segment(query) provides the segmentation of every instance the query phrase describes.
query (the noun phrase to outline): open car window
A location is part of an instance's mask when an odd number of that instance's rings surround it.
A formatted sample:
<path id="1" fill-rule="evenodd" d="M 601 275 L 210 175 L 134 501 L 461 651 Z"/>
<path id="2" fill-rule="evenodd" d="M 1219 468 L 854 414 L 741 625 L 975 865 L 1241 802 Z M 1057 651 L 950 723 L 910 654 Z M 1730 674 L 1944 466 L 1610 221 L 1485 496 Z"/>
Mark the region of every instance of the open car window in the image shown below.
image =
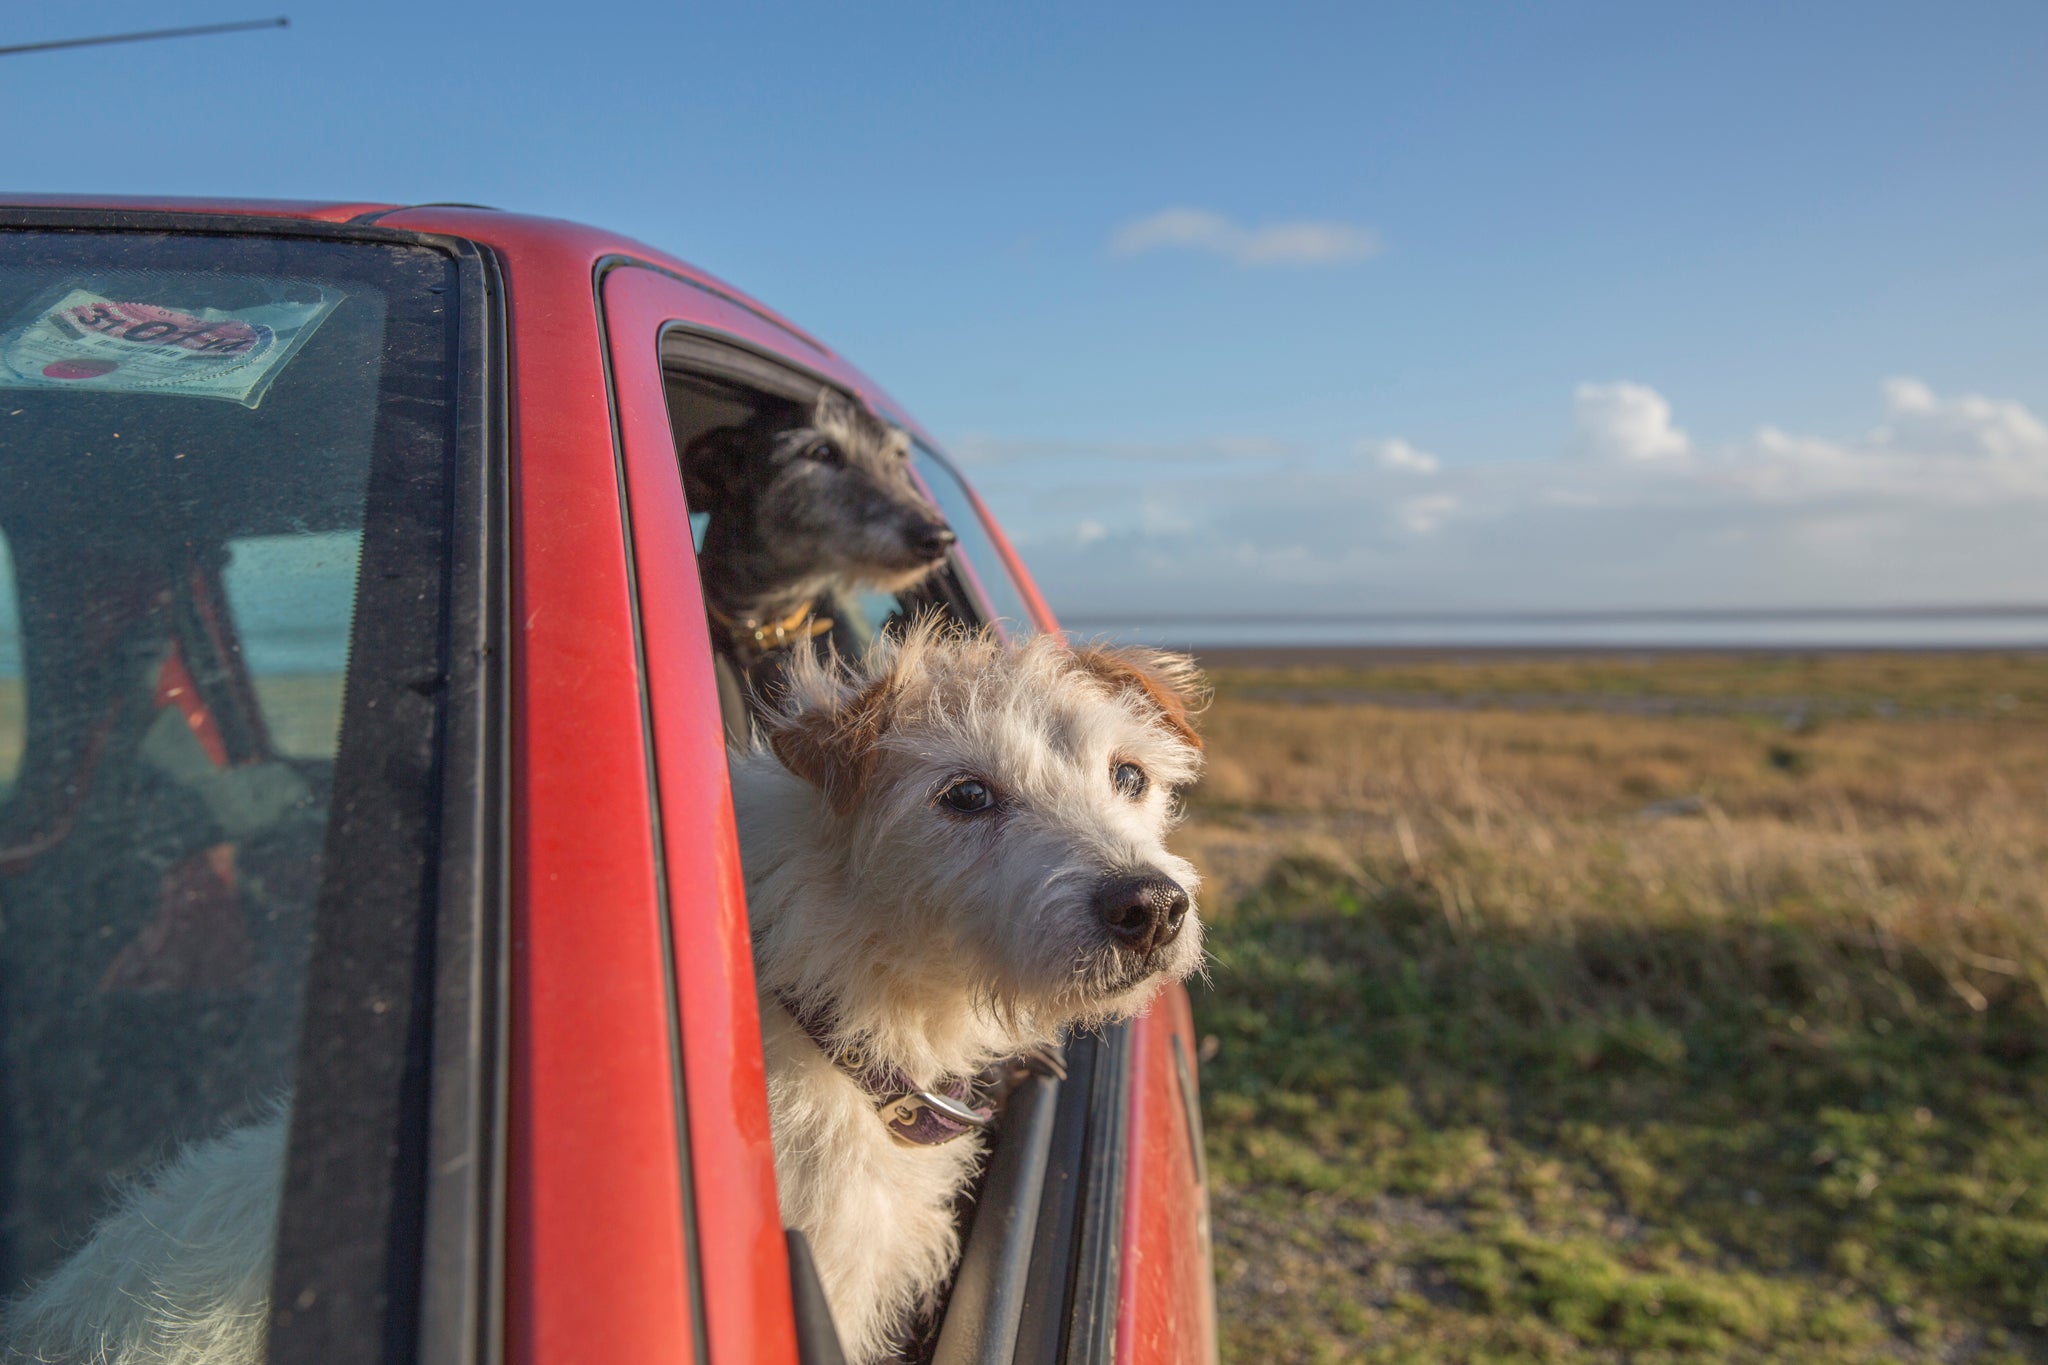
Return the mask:
<path id="1" fill-rule="evenodd" d="M 755 709 L 774 697 L 773 658 L 798 649 L 831 649 L 854 656 L 913 616 L 935 612 L 967 625 L 994 624 L 1013 640 L 1036 629 L 1035 620 L 971 493 L 943 455 L 910 442 L 905 457 L 921 498 L 945 523 L 953 539 L 941 563 L 912 583 L 882 587 L 822 572 L 803 608 L 779 623 L 796 636 L 778 640 L 765 667 L 747 648 L 745 627 L 772 624 L 770 612 L 748 619 L 719 593 L 729 584 L 731 565 L 719 557 L 769 553 L 768 538 L 786 534 L 796 549 L 815 544 L 830 520 L 811 519 L 800 501 L 737 537 L 718 519 L 750 516 L 761 486 L 779 474 L 763 465 L 744 475 L 756 483 L 736 483 L 701 462 L 715 454 L 741 464 L 767 460 L 771 433 L 803 426 L 825 385 L 816 376 L 714 338 L 673 333 L 664 348 L 670 412 L 689 495 L 729 738 L 745 741 Z M 971 1196 L 961 1202 L 963 1256 L 944 1305 L 903 1348 L 907 1359 L 942 1365 L 994 1360 L 1042 1362 L 1108 1358 L 1114 1324 L 1123 1218 L 1123 1154 L 1127 1133 L 1129 1031 L 1118 1024 L 1069 1040 L 1065 1077 L 1035 1073 L 1004 1097 L 997 1136 Z M 823 1295 L 807 1291 L 802 1251 L 795 1257 L 800 1330 L 819 1330 Z M 828 546 L 817 554 L 822 565 L 844 563 L 844 553 Z M 744 442 L 725 439 L 730 432 L 753 432 Z"/>
<path id="2" fill-rule="evenodd" d="M 775 658 L 793 644 L 858 657 L 886 632 L 915 617 L 935 613 L 969 626 L 1009 615 L 1018 598 L 956 477 L 935 455 L 896 433 L 907 478 L 893 496 L 855 478 L 853 488 L 809 504 L 794 496 L 764 510 L 775 434 L 807 427 L 822 396 L 859 408 L 859 401 L 804 370 L 721 339 L 677 330 L 664 339 L 663 354 L 670 416 L 692 512 L 692 530 L 704 579 L 728 733 L 737 743 L 749 733 L 751 713 L 771 698 L 776 685 Z M 749 580 L 805 582 L 796 610 L 749 611 L 745 594 L 730 590 L 731 566 L 744 559 L 754 574 Z M 904 564 L 898 542 L 919 518 L 948 529 L 950 547 L 937 550 L 928 570 Z M 871 521 L 823 515 L 823 503 L 860 504 Z M 757 558 L 773 567 L 753 571 Z"/>
<path id="3" fill-rule="evenodd" d="M 260 1358 L 271 1318 L 270 1271 L 280 1222 L 342 1267 L 364 1245 L 390 1284 L 417 1282 L 417 1265 L 383 1203 L 349 1202 L 354 1173 L 411 1146 L 394 1131 L 419 1022 L 412 990 L 432 909 L 441 693 L 426 685 L 445 658 L 447 499 L 456 454 L 454 262 L 428 247 L 267 235 L 17 230 L 0 233 L 0 526 L 10 568 L 0 586 L 0 891 L 0 1285 L 7 1347 L 30 1359 L 97 1359 L 132 1348 L 179 1358 Z M 336 986 L 383 1003 L 394 1029 L 335 1016 Z M 308 1163 L 320 1176 L 288 1199 L 286 1169 Z M 389 946 L 362 954 L 365 928 Z"/>

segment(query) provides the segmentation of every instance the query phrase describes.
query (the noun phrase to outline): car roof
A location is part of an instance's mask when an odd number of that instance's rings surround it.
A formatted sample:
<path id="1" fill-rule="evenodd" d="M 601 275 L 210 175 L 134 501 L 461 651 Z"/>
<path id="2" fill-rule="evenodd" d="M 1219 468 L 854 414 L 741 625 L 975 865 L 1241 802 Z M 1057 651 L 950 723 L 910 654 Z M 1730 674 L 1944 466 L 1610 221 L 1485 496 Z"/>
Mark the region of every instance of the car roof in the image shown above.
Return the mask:
<path id="1" fill-rule="evenodd" d="M 217 198 L 178 196 L 140 196 L 89 194 L 32 194 L 0 193 L 0 209 L 8 208 L 93 210 L 102 209 L 117 211 L 279 217 L 340 223 L 368 214 L 387 211 L 402 206 L 388 203 L 367 201 L 300 201 L 254 198 Z"/>
<path id="2" fill-rule="evenodd" d="M 929 445 L 937 446 L 929 433 L 879 385 L 855 369 L 818 338 L 773 309 L 700 268 L 630 237 L 572 221 L 507 212 L 480 205 L 438 202 L 407 204 L 373 200 L 296 200 L 202 196 L 0 193 L 0 214 L 12 209 L 294 219 L 317 223 L 375 225 L 460 236 L 516 253 L 538 248 L 582 255 L 625 257 L 681 277 L 730 300 L 804 343 L 823 361 L 819 368 L 862 394 Z"/>
<path id="3" fill-rule="evenodd" d="M 628 237 L 571 221 L 505 212 L 480 205 L 460 203 L 405 204 L 370 200 L 303 201 L 253 198 L 79 194 L 62 195 L 0 193 L 0 211 L 14 209 L 282 218 L 333 224 L 374 224 L 434 231 L 428 223 L 456 216 L 477 227 L 487 222 L 498 231 L 457 231 L 487 243 L 500 236 L 584 250 L 597 246 L 611 254 L 627 256 L 706 286 L 800 338 L 824 355 L 833 356 L 831 349 L 770 308 L 697 267 Z M 470 213 L 490 215 L 488 220 L 470 219 Z"/>

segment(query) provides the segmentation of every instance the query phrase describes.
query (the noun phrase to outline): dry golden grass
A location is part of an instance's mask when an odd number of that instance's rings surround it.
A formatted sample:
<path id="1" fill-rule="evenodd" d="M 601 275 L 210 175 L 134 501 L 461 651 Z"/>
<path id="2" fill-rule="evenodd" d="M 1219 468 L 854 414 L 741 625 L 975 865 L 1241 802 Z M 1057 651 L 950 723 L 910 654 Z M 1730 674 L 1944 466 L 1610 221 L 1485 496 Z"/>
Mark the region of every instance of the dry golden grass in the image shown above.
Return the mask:
<path id="1" fill-rule="evenodd" d="M 1581 915 L 1715 917 L 1771 905 L 1859 903 L 1877 935 L 1908 939 L 1954 970 L 1961 991 L 1988 970 L 2048 987 L 2042 958 L 2048 835 L 2048 726 L 2019 721 L 1857 719 L 1823 723 L 1802 733 L 1738 718 L 1422 711 L 1351 705 L 1290 705 L 1221 697 L 1205 725 L 1214 756 L 1185 837 L 1230 892 L 1243 889 L 1279 854 L 1312 854 L 1344 867 L 1398 867 L 1441 890 L 1453 908 L 1473 903 L 1499 923 L 1537 917 L 1552 927 Z"/>
<path id="2" fill-rule="evenodd" d="M 1225 671 L 1205 728 L 1213 759 L 1181 842 L 1204 870 L 1218 962 L 1197 1010 L 1222 1043 L 1209 1104 L 1226 1346 L 1235 1359 L 2021 1359 L 2048 1346 L 2048 1147 L 2030 1136 L 2048 1085 L 2048 667 L 2037 658 L 1925 655 L 1755 667 L 1674 659 L 1462 666 L 1436 660 L 1403 676 L 1341 667 Z M 1873 1154 L 1846 1187 L 1830 1183 L 1851 1129 Z M 1670 697 L 1711 698 L 1710 714 L 1643 714 Z M 1504 694 L 1513 680 L 1516 709 L 1470 709 L 1471 697 Z M 1657 1305 L 1699 1291 L 1684 1325 Z"/>
<path id="3" fill-rule="evenodd" d="M 1230 893 L 1245 888 L 1276 855 L 1311 854 L 1344 866 L 1398 866 L 1425 882 L 1439 883 L 1449 905 L 1479 904 L 1502 923 L 1538 916 L 1552 927 L 1582 914 L 1612 915 L 1618 898 L 1632 916 L 1719 916 L 1774 904 L 1858 902 L 1878 935 L 1905 937 L 1954 970 L 1960 990 L 1985 972 L 2022 975 L 2044 990 L 2044 888 L 2048 879 L 2048 726 L 2019 721 L 1861 719 L 1821 723 L 1801 734 L 1739 718 L 1423 711 L 1352 705 L 1289 705 L 1221 697 L 1205 723 L 1214 756 L 1185 837 Z"/>

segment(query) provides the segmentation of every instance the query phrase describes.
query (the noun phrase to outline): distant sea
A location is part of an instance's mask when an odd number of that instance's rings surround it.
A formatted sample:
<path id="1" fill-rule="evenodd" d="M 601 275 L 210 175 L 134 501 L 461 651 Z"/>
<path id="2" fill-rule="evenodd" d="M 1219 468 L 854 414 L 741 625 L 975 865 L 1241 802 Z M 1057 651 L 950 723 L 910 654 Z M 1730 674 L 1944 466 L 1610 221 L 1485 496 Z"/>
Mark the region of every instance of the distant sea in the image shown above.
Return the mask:
<path id="1" fill-rule="evenodd" d="M 1493 612 L 1263 613 L 1062 613 L 1061 624 L 1073 635 L 1104 635 L 1131 642 L 1196 647 L 1265 646 L 1342 646 L 1400 648 L 1660 649 L 2048 649 L 2048 604 L 2035 605 L 1835 609 Z"/>

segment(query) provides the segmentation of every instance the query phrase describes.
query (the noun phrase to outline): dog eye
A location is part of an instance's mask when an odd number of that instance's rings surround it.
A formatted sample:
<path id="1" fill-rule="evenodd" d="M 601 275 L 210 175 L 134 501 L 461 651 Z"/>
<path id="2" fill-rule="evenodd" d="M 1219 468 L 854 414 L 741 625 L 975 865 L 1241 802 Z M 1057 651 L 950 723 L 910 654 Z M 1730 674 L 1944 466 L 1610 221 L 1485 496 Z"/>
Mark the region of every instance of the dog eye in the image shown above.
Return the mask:
<path id="1" fill-rule="evenodd" d="M 843 463 L 843 455 L 834 442 L 826 440 L 815 444 L 806 451 L 806 457 L 821 463 L 835 466 Z"/>
<path id="2" fill-rule="evenodd" d="M 978 814 L 993 809 L 996 804 L 995 793 L 984 783 L 972 777 L 955 782 L 940 793 L 939 799 L 942 804 L 954 812 L 964 814 Z"/>
<path id="3" fill-rule="evenodd" d="M 1149 788 L 1149 778 L 1142 768 L 1132 763 L 1124 762 L 1116 765 L 1113 774 L 1113 781 L 1118 791 L 1127 798 L 1134 800 L 1141 798 Z"/>

